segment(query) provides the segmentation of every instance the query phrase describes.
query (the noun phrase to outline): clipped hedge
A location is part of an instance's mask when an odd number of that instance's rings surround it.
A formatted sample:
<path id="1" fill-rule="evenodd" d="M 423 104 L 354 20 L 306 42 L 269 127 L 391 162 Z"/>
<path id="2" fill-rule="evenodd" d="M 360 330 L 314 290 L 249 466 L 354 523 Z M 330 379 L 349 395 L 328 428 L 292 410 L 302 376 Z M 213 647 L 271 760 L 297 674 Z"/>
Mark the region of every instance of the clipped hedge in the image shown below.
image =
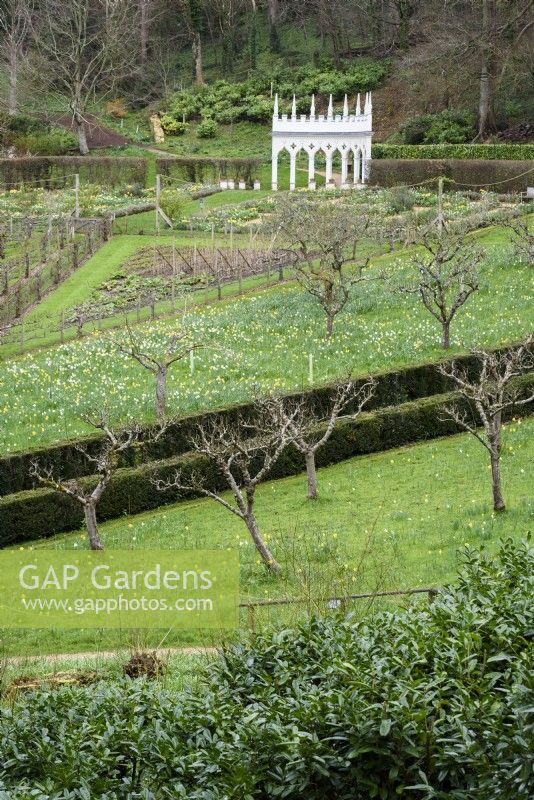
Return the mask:
<path id="1" fill-rule="evenodd" d="M 527 186 L 534 186 L 534 162 L 526 160 L 519 161 L 503 160 L 478 160 L 415 158 L 409 159 L 377 158 L 369 163 L 370 171 L 369 184 L 383 187 L 420 183 L 435 178 L 444 177 L 453 183 L 445 184 L 446 188 L 485 188 L 505 193 L 526 191 Z"/>
<path id="2" fill-rule="evenodd" d="M 473 160 L 534 160 L 534 144 L 430 144 L 412 145 L 404 144 L 400 145 L 376 143 L 372 145 L 372 159 L 450 159 Z"/>
<path id="3" fill-rule="evenodd" d="M 90 465 L 78 448 L 81 443 L 92 455 L 99 448 L 100 436 L 88 436 L 79 439 L 46 446 L 39 449 L 11 454 L 0 459 L 0 497 L 33 488 L 34 484 L 29 474 L 31 462 L 37 460 L 59 471 L 64 479 L 89 475 Z M 382 373 L 374 376 L 377 382 L 375 395 L 367 406 L 367 410 L 395 405 L 448 391 L 452 386 L 436 367 L 431 363 Z M 204 413 L 185 418 L 170 427 L 157 443 L 148 445 L 141 449 L 137 448 L 123 455 L 121 466 L 135 466 L 149 460 L 172 458 L 189 450 L 188 439 L 200 417 L 208 417 L 213 413 L 222 414 L 230 420 L 237 413 L 252 413 L 253 405 L 249 403 L 213 412 Z M 313 407 L 325 413 L 331 398 L 333 389 L 331 384 L 291 394 L 294 398 L 307 397 Z M 455 360 L 469 369 L 474 369 L 477 362 L 473 355 L 455 356 Z"/>
<path id="4" fill-rule="evenodd" d="M 42 186 L 47 189 L 65 188 L 65 179 L 69 176 L 72 183 L 74 173 L 79 173 L 83 182 L 96 183 L 111 187 L 129 184 L 139 184 L 144 187 L 146 183 L 148 161 L 144 158 L 127 157 L 123 158 L 96 156 L 49 156 L 45 157 L 6 158 L 0 160 L 0 187 L 9 188 L 15 185 L 20 187 L 25 183 L 40 181 Z"/>
<path id="5" fill-rule="evenodd" d="M 197 183 L 209 182 L 217 184 L 221 178 L 226 179 L 241 180 L 250 186 L 258 175 L 261 165 L 261 159 L 255 158 L 234 158 L 191 156 L 186 157 L 182 156 L 171 158 L 156 159 L 156 169 L 160 174 L 170 177 Z"/>
<path id="6" fill-rule="evenodd" d="M 323 467 L 357 456 L 399 447 L 410 443 L 457 433 L 461 429 L 451 420 L 440 420 L 439 409 L 457 397 L 453 392 L 363 414 L 356 419 L 346 418 L 340 420 L 326 446 L 317 452 L 317 467 Z M 135 467 L 119 469 L 102 497 L 98 507 L 98 518 L 102 520 L 140 513 L 193 495 L 182 490 L 172 489 L 164 493 L 157 491 L 151 482 L 151 478 L 166 480 L 179 468 L 185 481 L 192 472 L 205 477 L 205 486 L 214 490 L 227 488 L 223 477 L 207 457 L 189 452 L 176 457 Z M 81 526 L 83 517 L 80 505 L 70 498 L 47 489 L 35 489 L 0 499 L 0 547 L 27 540 L 46 537 L 60 532 L 77 529 Z M 270 472 L 268 479 L 278 479 L 303 472 L 305 464 L 302 454 L 290 445 L 283 453 Z M 534 402 L 518 407 L 516 414 L 525 416 L 534 411 Z M 534 386 L 534 373 L 520 379 L 526 387 Z M 89 486 L 92 481 L 89 477 L 83 479 Z"/>

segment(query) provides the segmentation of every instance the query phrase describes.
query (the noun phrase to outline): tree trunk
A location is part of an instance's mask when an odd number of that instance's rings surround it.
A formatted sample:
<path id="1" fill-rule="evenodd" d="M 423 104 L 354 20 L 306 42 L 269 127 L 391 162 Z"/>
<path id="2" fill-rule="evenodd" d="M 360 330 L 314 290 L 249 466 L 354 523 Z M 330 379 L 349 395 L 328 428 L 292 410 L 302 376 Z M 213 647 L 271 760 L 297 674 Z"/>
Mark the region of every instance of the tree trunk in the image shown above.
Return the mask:
<path id="1" fill-rule="evenodd" d="M 447 323 L 442 323 L 443 328 L 442 333 L 442 346 L 445 350 L 450 348 L 450 322 L 445 322 Z"/>
<path id="2" fill-rule="evenodd" d="M 9 55 L 8 80 L 9 84 L 8 103 L 8 111 L 9 115 L 13 116 L 17 114 L 17 91 L 18 69 L 18 62 L 16 48 L 12 45 Z"/>
<path id="3" fill-rule="evenodd" d="M 317 481 L 315 459 L 315 454 L 313 450 L 311 450 L 305 453 L 305 459 L 307 475 L 307 479 L 308 499 L 317 499 Z"/>
<path id="4" fill-rule="evenodd" d="M 139 0 L 140 10 L 140 59 L 142 63 L 146 62 L 147 58 L 148 28 L 148 23 L 147 6 L 148 0 Z"/>
<path id="5" fill-rule="evenodd" d="M 490 49 L 493 45 L 492 39 L 493 25 L 493 9 L 489 0 L 482 0 L 482 28 L 480 38 L 480 68 L 479 91 L 478 138 L 482 139 L 495 129 L 495 122 L 493 110 L 492 61 Z"/>
<path id="6" fill-rule="evenodd" d="M 194 63 L 194 67 L 195 81 L 197 85 L 204 85 L 203 72 L 202 49 L 200 33 L 194 33 L 192 44 L 192 51 Z"/>
<path id="7" fill-rule="evenodd" d="M 329 339 L 332 337 L 333 332 L 334 318 L 334 314 L 330 312 L 327 312 L 326 338 Z"/>
<path id="8" fill-rule="evenodd" d="M 253 540 L 257 550 L 265 563 L 272 572 L 279 573 L 281 570 L 280 564 L 276 560 L 265 543 L 260 533 L 256 519 L 252 512 L 249 512 L 245 517 L 245 522 Z"/>
<path id="9" fill-rule="evenodd" d="M 281 49 L 281 43 L 278 25 L 279 21 L 279 0 L 268 0 L 268 4 L 267 8 L 268 12 L 269 32 L 269 45 L 272 52 L 280 53 Z"/>
<path id="10" fill-rule="evenodd" d="M 89 149 L 87 143 L 86 133 L 84 120 L 79 113 L 76 113 L 74 117 L 76 127 L 76 131 L 78 139 L 79 150 L 81 155 L 86 155 L 89 153 Z"/>
<path id="11" fill-rule="evenodd" d="M 166 390 L 167 368 L 161 365 L 156 374 L 156 397 L 155 410 L 157 418 L 160 419 L 164 417 L 166 412 Z"/>
<path id="12" fill-rule="evenodd" d="M 86 503 L 84 506 L 85 521 L 91 550 L 103 550 L 104 548 L 99 535 L 96 517 L 96 506 L 92 503 Z"/>
<path id="13" fill-rule="evenodd" d="M 487 135 L 495 130 L 495 120 L 493 108 L 493 95 L 492 78 L 487 61 L 484 59 L 481 67 L 479 87 L 479 103 L 478 126 L 478 139 L 485 139 Z"/>
<path id="14" fill-rule="evenodd" d="M 505 510 L 505 503 L 502 494 L 500 468 L 500 459 L 499 454 L 492 448 L 491 457 L 492 486 L 494 511 L 501 512 Z"/>

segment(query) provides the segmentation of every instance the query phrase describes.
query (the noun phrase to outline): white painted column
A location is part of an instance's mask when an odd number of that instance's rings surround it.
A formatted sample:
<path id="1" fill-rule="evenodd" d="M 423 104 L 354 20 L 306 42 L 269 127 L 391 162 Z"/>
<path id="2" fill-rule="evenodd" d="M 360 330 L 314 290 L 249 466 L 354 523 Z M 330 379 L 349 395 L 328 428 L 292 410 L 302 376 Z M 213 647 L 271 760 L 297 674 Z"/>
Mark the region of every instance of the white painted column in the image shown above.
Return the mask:
<path id="1" fill-rule="evenodd" d="M 290 154 L 290 189 L 291 191 L 295 190 L 296 186 L 296 160 L 297 154 L 293 150 Z"/>
<path id="2" fill-rule="evenodd" d="M 273 145 L 272 154 L 272 191 L 276 191 L 278 187 L 277 184 L 278 157 L 278 154 Z"/>
<path id="3" fill-rule="evenodd" d="M 333 155 L 331 151 L 326 151 L 326 166 L 325 181 L 327 186 L 331 183 L 332 179 L 332 163 Z"/>
<path id="4" fill-rule="evenodd" d="M 313 151 L 308 154 L 309 161 L 308 162 L 308 189 L 316 189 L 315 178 L 315 152 Z"/>
<path id="5" fill-rule="evenodd" d="M 356 186 L 360 181 L 360 157 L 359 150 L 354 150 L 354 161 L 353 178 L 353 182 Z"/>
<path id="6" fill-rule="evenodd" d="M 365 149 L 362 149 L 362 159 L 361 176 L 361 180 L 362 184 L 365 184 L 368 176 L 367 153 Z"/>
<path id="7" fill-rule="evenodd" d="M 344 151 L 341 156 L 341 187 L 345 189 L 348 185 L 347 181 L 348 173 L 348 152 Z"/>

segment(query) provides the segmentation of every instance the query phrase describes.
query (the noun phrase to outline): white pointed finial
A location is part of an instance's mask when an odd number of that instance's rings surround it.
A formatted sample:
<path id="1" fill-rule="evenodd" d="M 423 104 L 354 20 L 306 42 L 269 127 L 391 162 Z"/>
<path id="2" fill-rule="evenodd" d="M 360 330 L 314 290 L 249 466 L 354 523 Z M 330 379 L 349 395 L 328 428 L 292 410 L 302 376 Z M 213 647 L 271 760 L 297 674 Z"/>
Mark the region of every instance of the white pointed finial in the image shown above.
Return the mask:
<path id="1" fill-rule="evenodd" d="M 333 103 L 332 94 L 330 94 L 327 115 L 327 119 L 332 119 L 333 117 Z"/>
<path id="2" fill-rule="evenodd" d="M 314 95 L 312 94 L 310 110 L 310 117 L 311 119 L 315 119 L 315 102 Z"/>
<path id="3" fill-rule="evenodd" d="M 366 116 L 369 112 L 369 94 L 370 93 L 366 92 L 365 97 L 364 113 Z"/>
<path id="4" fill-rule="evenodd" d="M 292 111 L 291 113 L 292 119 L 296 119 L 296 98 L 294 94 L 293 96 L 292 107 Z"/>
<path id="5" fill-rule="evenodd" d="M 349 114 L 348 107 L 348 100 L 347 95 L 346 93 L 344 99 L 343 114 L 343 118 L 348 118 Z"/>
<path id="6" fill-rule="evenodd" d="M 362 115 L 361 114 L 360 94 L 360 93 L 357 94 L 356 109 L 356 116 Z"/>
<path id="7" fill-rule="evenodd" d="M 276 93 L 275 96 L 274 104 L 273 117 L 278 120 L 279 112 L 279 106 L 278 93 Z"/>
<path id="8" fill-rule="evenodd" d="M 372 92 L 369 92 L 369 114 L 373 113 L 372 112 Z"/>

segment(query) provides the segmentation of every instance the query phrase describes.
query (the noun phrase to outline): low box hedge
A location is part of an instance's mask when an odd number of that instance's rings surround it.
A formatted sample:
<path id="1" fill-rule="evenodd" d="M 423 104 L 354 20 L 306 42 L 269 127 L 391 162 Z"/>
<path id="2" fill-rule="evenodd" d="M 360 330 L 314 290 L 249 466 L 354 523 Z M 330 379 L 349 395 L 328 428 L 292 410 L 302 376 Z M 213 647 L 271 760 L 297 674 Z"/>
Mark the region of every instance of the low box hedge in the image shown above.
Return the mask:
<path id="1" fill-rule="evenodd" d="M 63 479 L 90 475 L 91 464 L 77 448 L 82 444 L 91 455 L 98 449 L 101 441 L 100 436 L 88 436 L 82 438 L 45 446 L 38 449 L 10 454 L 0 459 L 0 497 L 33 488 L 34 482 L 29 473 L 31 463 L 36 460 L 59 471 Z M 442 393 L 451 389 L 450 384 L 432 362 L 422 365 L 384 372 L 374 376 L 377 381 L 376 393 L 365 409 L 372 410 Z M 121 466 L 128 467 L 138 466 L 149 461 L 171 458 L 189 450 L 188 439 L 198 420 L 213 413 L 230 418 L 238 412 L 252 412 L 253 406 L 249 403 L 212 412 L 204 413 L 182 419 L 170 427 L 157 443 L 130 450 L 121 457 Z M 328 384 L 292 394 L 296 398 L 306 396 L 311 397 L 312 405 L 319 410 L 327 409 L 332 393 L 332 385 Z M 475 367 L 477 361 L 472 355 L 455 356 L 455 360 L 469 370 Z"/>
<path id="2" fill-rule="evenodd" d="M 445 183 L 446 188 L 456 189 L 469 188 L 482 188 L 493 189 L 500 193 L 518 193 L 526 190 L 527 186 L 534 186 L 534 162 L 527 160 L 474 160 L 426 158 L 380 158 L 371 160 L 369 184 L 383 187 L 392 187 L 397 185 L 418 184 L 442 176 L 448 179 Z"/>
<path id="3" fill-rule="evenodd" d="M 455 393 L 448 393 L 362 414 L 357 419 L 345 418 L 339 421 L 327 445 L 317 453 L 317 466 L 323 467 L 352 457 L 390 449 L 419 441 L 456 433 L 461 429 L 451 420 L 440 420 L 439 408 L 456 397 Z M 176 457 L 118 470 L 98 505 L 98 516 L 101 521 L 142 512 L 188 497 L 188 493 L 175 488 L 164 493 L 158 491 L 151 482 L 151 478 L 164 480 L 171 477 L 177 468 L 182 470 L 184 478 L 192 471 L 205 476 L 205 486 L 214 489 L 226 488 L 223 477 L 205 456 L 189 452 Z M 0 500 L 0 547 L 31 539 L 43 538 L 65 531 L 77 529 L 81 526 L 83 517 L 80 505 L 70 498 L 48 489 L 37 489 L 11 495 Z M 269 474 L 270 480 L 300 473 L 304 470 L 303 455 L 291 446 L 286 449 Z M 517 408 L 517 413 L 524 416 L 534 411 L 534 402 Z M 520 379 L 525 387 L 534 387 L 534 373 Z M 91 477 L 82 479 L 90 485 Z"/>
<path id="4" fill-rule="evenodd" d="M 374 143 L 372 147 L 372 159 L 449 159 L 472 160 L 502 160 L 525 161 L 534 159 L 534 144 L 513 144 L 507 143 L 485 144 L 425 144 L 417 145 L 399 144 L 401 145 Z"/>

